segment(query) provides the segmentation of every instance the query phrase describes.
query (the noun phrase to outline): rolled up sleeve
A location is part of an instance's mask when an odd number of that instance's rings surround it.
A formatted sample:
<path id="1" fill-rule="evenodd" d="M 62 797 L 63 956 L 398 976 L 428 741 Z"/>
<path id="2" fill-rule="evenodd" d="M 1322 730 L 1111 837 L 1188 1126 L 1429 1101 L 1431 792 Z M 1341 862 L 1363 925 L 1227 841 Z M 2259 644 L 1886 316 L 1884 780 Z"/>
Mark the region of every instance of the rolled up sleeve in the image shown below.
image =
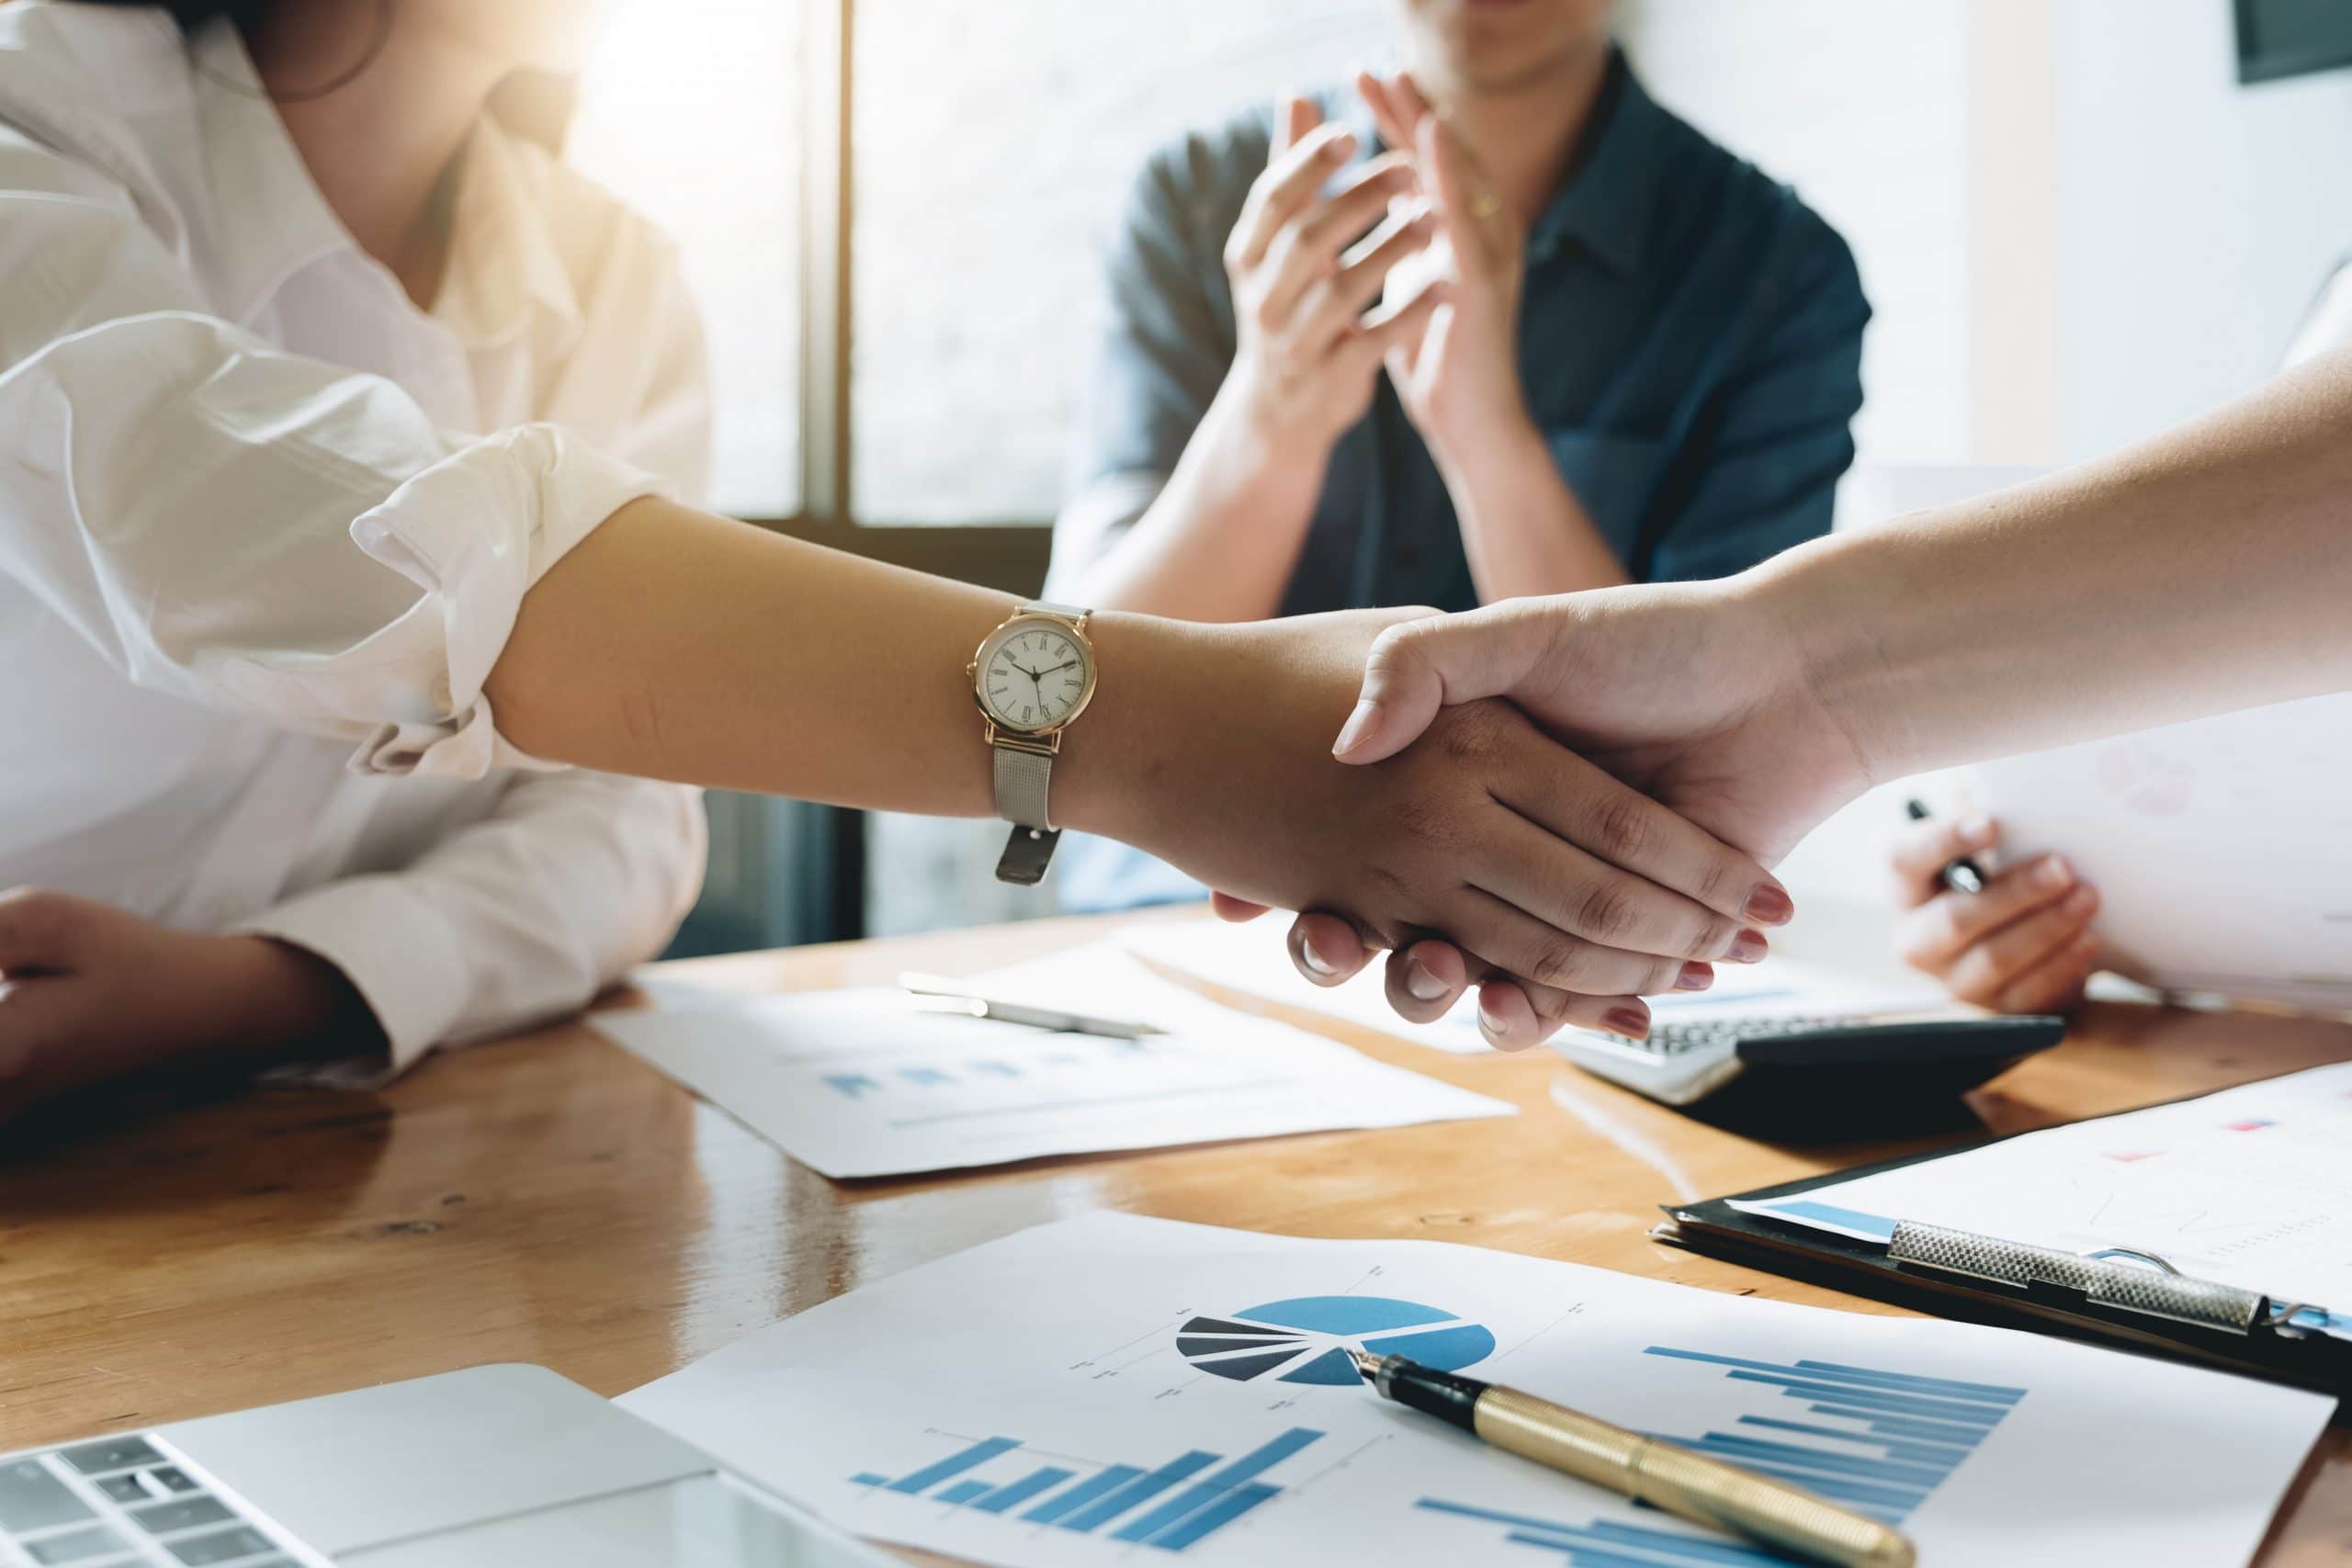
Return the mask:
<path id="1" fill-rule="evenodd" d="M 606 515 L 662 483 L 548 425 L 527 425 L 481 438 L 441 432 L 395 383 L 280 351 L 207 312 L 199 289 L 123 192 L 96 173 L 0 128 L 0 427 L 9 431 L 9 459 L 0 466 L 0 568 L 140 685 L 287 728 L 349 739 L 361 772 L 471 777 L 535 761 L 501 739 L 482 690 L 530 587 Z"/>

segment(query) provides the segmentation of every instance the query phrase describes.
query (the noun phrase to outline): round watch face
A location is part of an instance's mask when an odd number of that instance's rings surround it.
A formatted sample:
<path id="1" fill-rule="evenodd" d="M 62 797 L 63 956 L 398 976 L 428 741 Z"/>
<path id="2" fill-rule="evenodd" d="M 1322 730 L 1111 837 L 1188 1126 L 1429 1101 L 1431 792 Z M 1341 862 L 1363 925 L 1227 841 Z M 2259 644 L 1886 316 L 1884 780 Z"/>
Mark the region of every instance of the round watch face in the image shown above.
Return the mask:
<path id="1" fill-rule="evenodd" d="M 1092 682 L 1087 649 L 1064 626 L 1046 620 L 1022 620 L 1003 629 L 984 647 L 976 674 L 977 689 L 985 711 L 1002 728 L 1031 733 L 1057 728 L 1075 716 L 1091 694 Z"/>

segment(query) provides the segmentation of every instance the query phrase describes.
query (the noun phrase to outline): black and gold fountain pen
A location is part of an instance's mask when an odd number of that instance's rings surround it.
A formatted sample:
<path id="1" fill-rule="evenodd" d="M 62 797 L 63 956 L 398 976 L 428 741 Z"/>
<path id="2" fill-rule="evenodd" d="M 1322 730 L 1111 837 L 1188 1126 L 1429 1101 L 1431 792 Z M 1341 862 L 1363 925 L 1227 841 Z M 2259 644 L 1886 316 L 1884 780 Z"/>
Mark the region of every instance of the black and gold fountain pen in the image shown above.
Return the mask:
<path id="1" fill-rule="evenodd" d="M 1516 1391 L 1423 1367 L 1403 1358 L 1350 1350 L 1355 1368 L 1381 1395 L 1449 1422 L 1503 1450 L 1700 1524 L 1740 1535 L 1778 1551 L 1844 1568 L 1911 1568 L 1915 1549 L 1905 1535 L 1878 1520 L 1849 1511 L 1798 1487 L 1668 1444 Z"/>

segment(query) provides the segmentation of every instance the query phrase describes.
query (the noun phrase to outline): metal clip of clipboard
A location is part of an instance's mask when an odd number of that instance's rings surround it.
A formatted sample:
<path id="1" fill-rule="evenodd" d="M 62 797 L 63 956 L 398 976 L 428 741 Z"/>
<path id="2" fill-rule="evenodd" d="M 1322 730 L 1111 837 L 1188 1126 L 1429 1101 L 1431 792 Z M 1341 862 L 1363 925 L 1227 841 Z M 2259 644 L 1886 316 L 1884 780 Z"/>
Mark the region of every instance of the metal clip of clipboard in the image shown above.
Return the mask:
<path id="1" fill-rule="evenodd" d="M 2042 1284 L 2082 1293 L 2087 1303 L 2247 1336 L 2259 1327 L 2291 1338 L 2326 1330 L 2329 1314 L 2308 1303 L 2275 1302 L 2262 1292 L 2185 1276 L 2158 1255 L 2121 1247 L 2082 1254 L 2003 1240 L 1959 1230 L 1905 1221 L 1897 1223 L 1885 1256 L 1894 1264 L 1962 1275 L 2021 1288 Z"/>

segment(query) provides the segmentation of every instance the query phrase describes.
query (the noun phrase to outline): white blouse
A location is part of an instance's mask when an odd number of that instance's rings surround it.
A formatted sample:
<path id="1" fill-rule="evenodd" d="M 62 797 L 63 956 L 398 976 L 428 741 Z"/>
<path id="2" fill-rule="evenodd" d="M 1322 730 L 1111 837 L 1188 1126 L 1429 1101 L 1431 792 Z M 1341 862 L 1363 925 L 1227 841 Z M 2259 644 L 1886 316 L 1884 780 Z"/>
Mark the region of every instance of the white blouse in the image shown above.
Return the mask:
<path id="1" fill-rule="evenodd" d="M 571 1010 L 665 942 L 698 890 L 705 841 L 697 797 L 686 788 L 547 768 L 502 740 L 481 690 L 527 590 L 567 549 L 625 502 L 656 491 L 699 491 L 710 424 L 703 341 L 671 246 L 595 185 L 485 122 L 465 154 L 444 289 L 429 317 L 353 241 L 318 192 L 233 34 L 221 28 L 191 48 L 163 12 L 18 0 L 0 6 L 0 886 L 45 886 L 107 900 L 178 929 L 269 933 L 336 964 L 373 1009 L 401 1066 L 435 1043 L 475 1040 Z"/>

